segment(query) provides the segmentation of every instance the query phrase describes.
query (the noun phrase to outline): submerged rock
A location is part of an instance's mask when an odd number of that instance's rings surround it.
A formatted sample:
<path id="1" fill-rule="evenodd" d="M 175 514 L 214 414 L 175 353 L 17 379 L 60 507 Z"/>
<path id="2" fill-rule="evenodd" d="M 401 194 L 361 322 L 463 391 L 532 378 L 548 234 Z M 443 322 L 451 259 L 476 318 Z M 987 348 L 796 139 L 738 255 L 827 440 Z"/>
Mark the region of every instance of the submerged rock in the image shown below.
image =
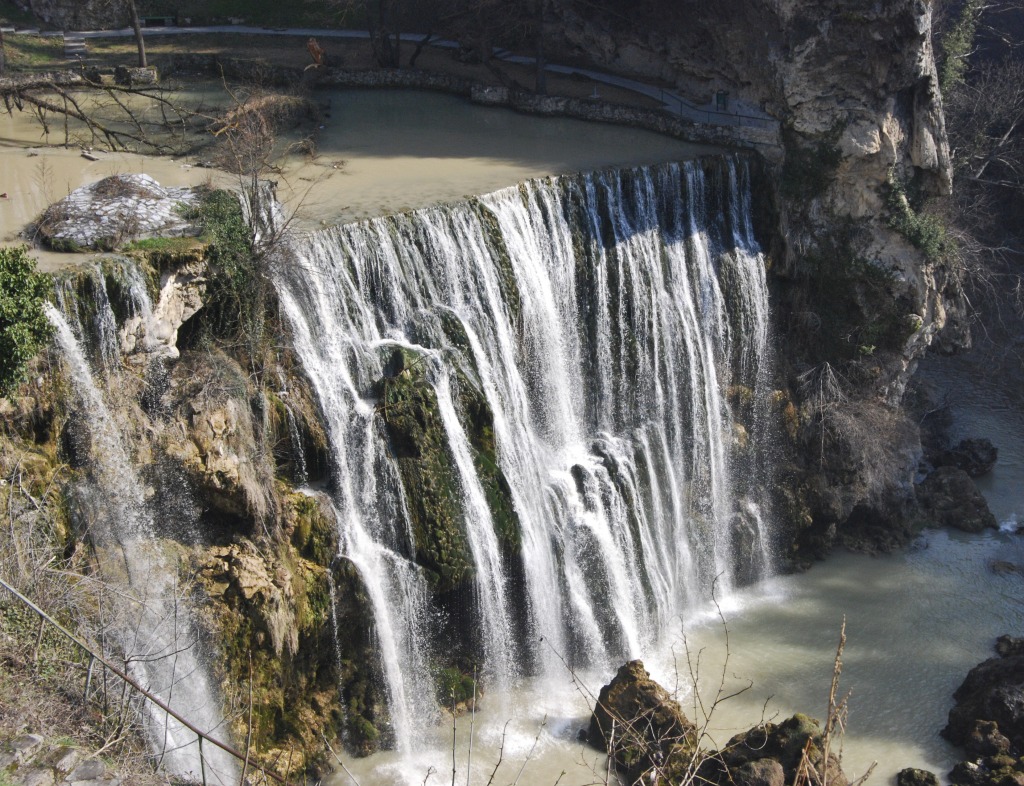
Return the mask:
<path id="1" fill-rule="evenodd" d="M 972 478 L 982 476 L 991 471 L 998 458 L 998 449 L 986 438 L 964 439 L 954 447 L 944 452 L 938 459 L 937 466 L 951 466 L 963 470 Z"/>
<path id="2" fill-rule="evenodd" d="M 966 471 L 950 466 L 935 469 L 917 488 L 918 499 L 927 518 L 937 526 L 950 527 L 973 533 L 980 532 L 987 528 L 997 528 L 998 524 L 982 494 Z"/>
<path id="3" fill-rule="evenodd" d="M 1013 655 L 1024 655 L 1024 638 L 1020 637 L 1015 637 L 1004 634 L 997 639 L 996 644 L 996 651 L 1001 657 L 1005 657 Z"/>
<path id="4" fill-rule="evenodd" d="M 935 774 L 925 770 L 914 768 L 906 768 L 897 773 L 897 786 L 939 786 L 939 780 Z"/>

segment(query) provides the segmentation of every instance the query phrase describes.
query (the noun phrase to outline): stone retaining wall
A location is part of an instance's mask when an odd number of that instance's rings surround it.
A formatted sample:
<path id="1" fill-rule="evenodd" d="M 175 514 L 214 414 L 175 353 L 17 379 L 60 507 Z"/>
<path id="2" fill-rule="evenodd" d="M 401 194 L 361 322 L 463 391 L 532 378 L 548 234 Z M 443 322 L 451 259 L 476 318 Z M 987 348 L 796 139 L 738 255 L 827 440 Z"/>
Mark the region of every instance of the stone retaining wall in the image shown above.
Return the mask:
<path id="1" fill-rule="evenodd" d="M 609 103 L 600 100 L 538 95 L 501 88 L 473 85 L 470 98 L 475 102 L 488 105 L 507 106 L 521 112 L 549 116 L 563 116 L 641 128 L 688 141 L 730 147 L 749 147 L 757 149 L 771 161 L 782 156 L 781 140 L 775 123 L 770 127 L 704 125 L 676 117 L 662 111 Z"/>

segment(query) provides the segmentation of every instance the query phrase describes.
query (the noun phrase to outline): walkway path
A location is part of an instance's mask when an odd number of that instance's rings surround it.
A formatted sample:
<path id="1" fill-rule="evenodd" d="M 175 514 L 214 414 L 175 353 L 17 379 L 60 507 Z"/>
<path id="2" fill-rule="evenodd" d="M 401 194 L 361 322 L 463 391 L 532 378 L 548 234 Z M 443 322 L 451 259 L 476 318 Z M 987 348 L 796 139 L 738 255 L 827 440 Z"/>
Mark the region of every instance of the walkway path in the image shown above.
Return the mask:
<path id="1" fill-rule="evenodd" d="M 68 32 L 63 35 L 65 59 L 72 65 L 78 65 L 84 62 L 87 56 L 87 51 L 84 37 L 80 34 Z"/>
<path id="2" fill-rule="evenodd" d="M 600 71 L 548 63 L 544 69 L 553 74 L 582 76 L 597 83 L 622 88 L 651 98 L 660 103 L 665 110 L 684 119 L 697 123 L 722 126 L 750 126 L 762 128 L 775 128 L 777 121 L 757 107 L 736 99 L 730 99 L 725 112 L 713 104 L 697 105 L 672 90 Z M 311 37 L 326 39 L 368 39 L 368 31 L 315 28 L 270 28 L 239 25 L 217 25 L 213 26 L 158 26 L 145 28 L 145 36 L 192 34 L 230 34 Z M 133 30 L 128 28 L 117 30 L 94 30 L 65 33 L 65 40 L 83 40 L 82 49 L 84 54 L 85 39 L 133 37 Z M 495 50 L 495 57 L 505 62 L 533 66 L 537 62 L 533 57 L 513 54 L 506 50 Z M 445 48 L 458 48 L 458 42 L 441 39 L 431 39 L 430 45 Z M 421 34 L 402 34 L 402 41 L 418 42 L 425 37 Z M 26 30 L 17 32 L 39 34 L 38 30 Z"/>

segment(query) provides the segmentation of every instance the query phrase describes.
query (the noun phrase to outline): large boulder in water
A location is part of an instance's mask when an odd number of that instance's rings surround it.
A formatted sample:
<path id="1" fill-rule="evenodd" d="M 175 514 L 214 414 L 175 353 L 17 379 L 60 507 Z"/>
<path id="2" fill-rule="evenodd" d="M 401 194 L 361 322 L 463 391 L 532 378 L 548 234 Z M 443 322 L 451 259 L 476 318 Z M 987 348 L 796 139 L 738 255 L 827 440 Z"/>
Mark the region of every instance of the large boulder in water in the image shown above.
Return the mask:
<path id="1" fill-rule="evenodd" d="M 906 768 L 897 773 L 897 786 L 939 786 L 939 780 L 935 774 L 925 770 L 914 768 Z"/>
<path id="2" fill-rule="evenodd" d="M 1015 654 L 987 660 L 972 669 L 963 683 L 954 694 L 955 705 L 949 714 L 949 721 L 942 734 L 954 744 L 963 746 L 973 755 L 992 755 L 1024 752 L 1024 655 Z"/>
<path id="3" fill-rule="evenodd" d="M 667 761 L 676 746 L 686 746 L 694 741 L 695 727 L 684 715 L 679 705 L 663 687 L 651 678 L 640 659 L 623 664 L 611 682 L 602 688 L 590 722 L 588 737 L 590 744 L 607 751 L 624 770 L 631 783 L 652 767 Z"/>
<path id="4" fill-rule="evenodd" d="M 918 499 L 927 518 L 937 526 L 950 527 L 977 534 L 987 528 L 997 528 L 997 522 L 980 491 L 966 471 L 950 466 L 939 468 L 930 474 L 917 488 Z"/>
<path id="5" fill-rule="evenodd" d="M 952 466 L 965 471 L 972 478 L 984 475 L 991 471 L 998 458 L 998 449 L 988 439 L 982 438 L 964 439 L 954 447 L 943 452 L 937 463 L 940 466 Z"/>
<path id="6" fill-rule="evenodd" d="M 143 174 L 119 174 L 77 189 L 45 211 L 37 227 L 40 236 L 52 249 L 60 251 L 99 250 L 112 250 L 130 241 L 141 238 L 191 236 L 198 235 L 201 229 L 196 223 L 185 218 L 183 208 L 195 203 L 198 193 L 192 188 L 165 188 L 150 176 Z"/>
<path id="7" fill-rule="evenodd" d="M 848 782 L 835 755 L 830 753 L 826 764 L 822 734 L 818 721 L 799 713 L 780 723 L 765 723 L 733 737 L 724 748 L 710 756 L 702 763 L 698 775 L 698 782 L 732 786 L 771 786 L 795 782 L 805 750 L 812 765 L 833 786 L 847 786 Z"/>

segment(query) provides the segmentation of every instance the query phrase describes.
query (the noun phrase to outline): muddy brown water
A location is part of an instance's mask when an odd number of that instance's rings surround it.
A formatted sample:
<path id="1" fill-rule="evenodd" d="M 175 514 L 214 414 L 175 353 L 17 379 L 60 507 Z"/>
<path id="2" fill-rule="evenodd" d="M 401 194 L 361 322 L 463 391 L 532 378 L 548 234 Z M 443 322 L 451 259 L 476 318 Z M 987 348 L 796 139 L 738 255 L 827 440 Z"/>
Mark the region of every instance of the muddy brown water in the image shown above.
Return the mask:
<path id="1" fill-rule="evenodd" d="M 286 155 L 273 177 L 286 213 L 299 231 L 450 201 L 495 190 L 529 178 L 616 166 L 628 166 L 686 159 L 715 150 L 635 129 L 563 118 L 538 118 L 499 108 L 477 106 L 457 96 L 413 91 L 320 91 L 313 96 L 326 110 L 317 135 L 317 155 Z M 28 113 L 0 114 L 0 191 L 9 195 L 0 201 L 0 243 L 19 242 L 20 234 L 48 205 L 74 189 L 115 173 L 148 173 L 164 186 L 197 185 L 209 180 L 218 185 L 237 186 L 237 178 L 219 170 L 197 166 L 203 157 L 166 158 L 123 153 L 99 153 L 100 161 L 83 159 L 79 148 L 48 147 L 46 142 L 63 143 L 63 125 L 55 125 L 49 138 L 42 134 L 40 124 Z M 35 253 L 44 271 L 82 262 L 93 255 L 54 254 L 40 250 Z M 189 98 L 215 104 L 227 100 L 215 85 L 199 84 Z M 282 148 L 309 130 L 282 136 Z"/>

